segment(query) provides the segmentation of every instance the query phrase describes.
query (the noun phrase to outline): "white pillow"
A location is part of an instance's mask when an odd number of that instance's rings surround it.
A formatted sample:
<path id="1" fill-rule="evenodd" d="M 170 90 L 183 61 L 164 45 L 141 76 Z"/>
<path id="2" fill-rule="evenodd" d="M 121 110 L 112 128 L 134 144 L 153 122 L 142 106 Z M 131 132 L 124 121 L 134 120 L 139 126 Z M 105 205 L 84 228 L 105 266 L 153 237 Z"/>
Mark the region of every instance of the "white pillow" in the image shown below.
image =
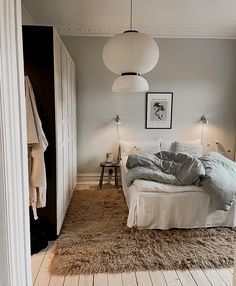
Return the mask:
<path id="1" fill-rule="evenodd" d="M 160 140 L 141 141 L 128 141 L 120 140 L 119 143 L 122 155 L 123 154 L 128 154 L 126 155 L 133 154 L 144 154 L 149 153 L 153 154 L 157 153 L 161 151 L 160 144 Z"/>
<path id="2" fill-rule="evenodd" d="M 184 152 L 189 154 L 195 157 L 199 157 L 203 154 L 202 153 L 203 148 L 201 144 L 201 139 L 196 139 L 198 140 L 188 141 L 175 141 L 174 150 L 174 152 L 178 153 L 180 152 Z"/>
<path id="3" fill-rule="evenodd" d="M 155 154 L 161 151 L 161 149 L 159 148 L 156 147 L 158 146 L 145 146 L 140 148 L 138 147 L 134 147 L 133 152 L 133 154 L 141 155 L 148 154 Z"/>
<path id="4" fill-rule="evenodd" d="M 175 141 L 166 140 L 162 140 L 160 144 L 161 144 L 161 151 L 173 151 L 174 149 Z"/>

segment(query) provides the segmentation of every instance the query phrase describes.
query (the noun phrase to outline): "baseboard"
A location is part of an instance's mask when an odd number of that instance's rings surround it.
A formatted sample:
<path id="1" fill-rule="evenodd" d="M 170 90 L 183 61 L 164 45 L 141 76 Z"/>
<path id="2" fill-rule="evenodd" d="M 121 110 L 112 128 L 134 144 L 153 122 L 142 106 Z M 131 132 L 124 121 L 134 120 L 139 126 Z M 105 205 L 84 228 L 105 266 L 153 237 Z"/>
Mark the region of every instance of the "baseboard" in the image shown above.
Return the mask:
<path id="1" fill-rule="evenodd" d="M 100 174 L 98 173 L 78 173 L 77 176 L 77 180 L 78 184 L 90 182 L 89 183 L 95 182 L 93 183 L 97 183 L 99 182 L 99 178 Z"/>
<path id="2" fill-rule="evenodd" d="M 78 173 L 77 176 L 77 180 L 78 184 L 91 183 L 97 183 L 98 185 L 100 178 L 100 173 Z M 106 181 L 108 177 L 108 173 L 104 173 L 104 181 Z"/>

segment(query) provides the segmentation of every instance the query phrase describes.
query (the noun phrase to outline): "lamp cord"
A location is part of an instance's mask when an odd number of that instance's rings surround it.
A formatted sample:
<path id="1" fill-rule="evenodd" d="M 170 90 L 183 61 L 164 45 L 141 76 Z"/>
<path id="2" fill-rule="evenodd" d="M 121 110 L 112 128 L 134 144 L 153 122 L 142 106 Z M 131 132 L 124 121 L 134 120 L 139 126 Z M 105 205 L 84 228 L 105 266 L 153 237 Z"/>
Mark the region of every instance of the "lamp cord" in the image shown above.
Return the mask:
<path id="1" fill-rule="evenodd" d="M 133 15 L 133 0 L 131 0 L 130 14 L 130 30 L 134 29 L 133 28 L 133 17 L 132 19 Z"/>
<path id="2" fill-rule="evenodd" d="M 119 128 L 119 124 L 117 124 L 117 134 L 118 144 L 119 146 L 120 137 Z"/>
<path id="3" fill-rule="evenodd" d="M 117 131 L 117 149 L 118 147 L 117 161 L 119 164 L 120 160 L 120 149 L 119 144 L 120 138 L 119 125 L 118 123 L 116 127 Z"/>
<path id="4" fill-rule="evenodd" d="M 205 124 L 202 124 L 202 128 L 201 137 L 201 143 L 203 147 L 204 145 L 204 134 Z"/>

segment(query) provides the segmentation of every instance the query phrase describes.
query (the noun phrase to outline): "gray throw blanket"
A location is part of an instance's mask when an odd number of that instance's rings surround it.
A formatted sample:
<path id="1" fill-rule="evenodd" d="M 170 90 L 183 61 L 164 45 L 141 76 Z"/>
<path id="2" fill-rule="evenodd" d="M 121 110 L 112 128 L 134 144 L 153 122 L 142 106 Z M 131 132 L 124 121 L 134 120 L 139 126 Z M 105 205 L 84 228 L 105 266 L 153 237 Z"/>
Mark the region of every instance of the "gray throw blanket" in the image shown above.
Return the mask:
<path id="1" fill-rule="evenodd" d="M 126 166 L 129 170 L 127 174 L 127 178 L 128 186 L 132 185 L 135 180 L 140 179 L 175 185 L 190 185 L 198 182 L 200 177 L 205 175 L 205 170 L 200 160 L 185 153 L 176 153 L 164 151 L 153 155 L 149 154 L 145 155 L 129 155 Z"/>
<path id="2" fill-rule="evenodd" d="M 164 151 L 153 155 L 150 154 L 146 155 L 129 155 L 126 166 L 129 170 L 127 174 L 127 180 L 128 186 L 132 185 L 134 181 L 140 179 L 175 185 L 185 185 L 198 184 L 200 182 L 204 189 L 211 197 L 214 204 L 217 209 L 227 211 L 236 199 L 236 165 L 234 162 L 215 152 L 211 152 L 205 155 L 200 158 L 196 158 L 186 153 L 176 153 Z"/>
<path id="3" fill-rule="evenodd" d="M 206 192 L 209 194 L 213 202 L 217 209 L 221 210 L 228 211 L 236 199 L 236 163 L 228 159 L 222 155 L 216 152 L 211 152 L 199 158 L 204 166 L 206 172 L 205 176 L 201 180 L 201 184 Z"/>

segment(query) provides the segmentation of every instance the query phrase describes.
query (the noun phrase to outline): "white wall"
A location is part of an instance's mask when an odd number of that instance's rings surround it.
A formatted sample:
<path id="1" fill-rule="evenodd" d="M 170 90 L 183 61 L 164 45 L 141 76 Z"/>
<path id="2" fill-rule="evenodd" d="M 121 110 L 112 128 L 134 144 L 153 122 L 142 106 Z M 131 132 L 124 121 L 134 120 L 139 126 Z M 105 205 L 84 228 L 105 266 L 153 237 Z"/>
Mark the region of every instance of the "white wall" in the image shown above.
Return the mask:
<path id="1" fill-rule="evenodd" d="M 22 4 L 22 24 L 25 25 L 36 25 L 37 23 L 36 21 L 25 7 Z"/>
<path id="2" fill-rule="evenodd" d="M 173 130 L 151 130 L 145 129 L 145 93 L 138 93 L 116 94 L 111 91 L 112 82 L 117 77 L 104 67 L 102 59 L 102 50 L 107 38 L 99 37 L 81 37 L 65 36 L 63 40 L 74 60 L 77 66 L 77 94 L 78 146 L 78 172 L 97 172 L 99 168 L 99 162 L 105 159 L 105 152 L 116 152 L 117 148 L 116 141 L 116 126 L 112 120 L 116 114 L 120 115 L 122 123 L 121 128 L 121 138 L 129 140 L 135 139 L 164 138 L 193 139 L 200 137 L 201 130 L 198 122 L 202 114 L 206 115 L 210 122 L 207 128 L 205 142 L 211 142 L 214 147 L 214 139 L 220 140 L 226 148 L 234 149 L 235 141 L 235 121 L 234 117 L 236 86 L 235 76 L 236 72 L 236 41 L 232 40 L 200 39 L 157 39 L 160 50 L 160 58 L 157 67 L 145 76 L 150 85 L 150 91 L 172 91 L 174 95 L 173 116 Z M 234 152 L 230 155 L 234 157 Z"/>

